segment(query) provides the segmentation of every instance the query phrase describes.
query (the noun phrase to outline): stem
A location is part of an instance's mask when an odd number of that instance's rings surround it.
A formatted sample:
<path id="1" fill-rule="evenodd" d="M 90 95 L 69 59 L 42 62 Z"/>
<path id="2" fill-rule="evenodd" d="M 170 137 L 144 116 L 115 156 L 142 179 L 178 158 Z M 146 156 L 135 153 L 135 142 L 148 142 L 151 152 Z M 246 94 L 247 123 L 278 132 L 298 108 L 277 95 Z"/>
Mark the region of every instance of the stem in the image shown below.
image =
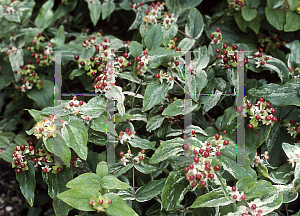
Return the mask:
<path id="1" fill-rule="evenodd" d="M 286 203 L 285 202 L 286 215 L 289 216 L 289 213 L 288 212 Z"/>
<path id="2" fill-rule="evenodd" d="M 280 119 L 281 121 L 283 107 L 281 107 L 280 115 Z"/>
<path id="3" fill-rule="evenodd" d="M 177 122 L 176 123 L 176 124 L 182 131 L 184 133 L 183 129 L 181 128 Z"/>
<path id="4" fill-rule="evenodd" d="M 222 18 L 226 16 L 226 13 L 223 14 L 223 15 L 218 18 L 213 22 L 209 25 L 207 26 L 208 28 L 217 22 Z"/>
<path id="5" fill-rule="evenodd" d="M 135 96 L 137 95 L 137 93 L 141 86 L 142 80 L 138 88 L 135 93 L 135 95 L 133 98 L 131 110 L 131 114 L 132 114 L 132 110 L 134 105 Z"/>
<path id="6" fill-rule="evenodd" d="M 221 132 L 221 131 L 215 123 L 211 118 L 208 113 L 204 110 L 204 109 L 200 104 L 200 107 L 205 113 L 209 119 L 214 125 L 218 131 L 220 134 Z M 180 87 L 181 88 L 184 90 L 184 89 L 174 78 L 174 80 Z M 187 93 L 190 95 L 190 94 L 188 91 Z M 197 102 L 198 104 L 200 103 L 198 102 Z"/>
<path id="7" fill-rule="evenodd" d="M 285 119 L 291 112 L 295 107 L 294 105 L 293 108 L 287 113 L 288 114 L 284 116 L 283 119 Z"/>
<path id="8" fill-rule="evenodd" d="M 134 176 L 135 178 L 134 173 L 135 168 L 133 166 L 133 187 L 134 199 L 135 197 L 136 199 L 135 188 L 135 183 Z M 135 203 L 135 199 L 133 201 L 133 208 L 134 210 Z"/>
<path id="9" fill-rule="evenodd" d="M 40 29 L 42 27 L 39 26 L 31 20 L 26 17 L 22 16 L 32 24 L 38 28 Z M 43 34 L 47 39 L 49 42 L 50 40 L 47 34 L 43 32 Z"/>
<path id="10" fill-rule="evenodd" d="M 74 166 L 71 167 L 81 172 L 86 173 L 88 173 Z"/>
<path id="11" fill-rule="evenodd" d="M 100 183 L 100 193 L 102 197 L 102 183 Z"/>

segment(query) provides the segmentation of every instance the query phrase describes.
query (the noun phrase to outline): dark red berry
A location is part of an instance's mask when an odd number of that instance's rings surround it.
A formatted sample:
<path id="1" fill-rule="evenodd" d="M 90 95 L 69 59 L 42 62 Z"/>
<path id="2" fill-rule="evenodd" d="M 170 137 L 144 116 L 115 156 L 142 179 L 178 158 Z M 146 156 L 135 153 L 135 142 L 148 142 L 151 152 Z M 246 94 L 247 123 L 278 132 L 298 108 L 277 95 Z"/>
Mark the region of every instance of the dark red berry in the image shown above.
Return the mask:
<path id="1" fill-rule="evenodd" d="M 21 145 L 20 148 L 21 151 L 24 151 L 25 149 L 25 145 Z"/>
<path id="2" fill-rule="evenodd" d="M 217 141 L 220 137 L 220 135 L 219 134 L 215 134 L 215 138 Z"/>
<path id="3" fill-rule="evenodd" d="M 214 171 L 219 171 L 220 170 L 220 166 L 219 165 L 215 165 L 214 167 Z"/>
<path id="4" fill-rule="evenodd" d="M 252 124 L 248 124 L 247 127 L 249 129 L 253 129 L 253 125 Z"/>

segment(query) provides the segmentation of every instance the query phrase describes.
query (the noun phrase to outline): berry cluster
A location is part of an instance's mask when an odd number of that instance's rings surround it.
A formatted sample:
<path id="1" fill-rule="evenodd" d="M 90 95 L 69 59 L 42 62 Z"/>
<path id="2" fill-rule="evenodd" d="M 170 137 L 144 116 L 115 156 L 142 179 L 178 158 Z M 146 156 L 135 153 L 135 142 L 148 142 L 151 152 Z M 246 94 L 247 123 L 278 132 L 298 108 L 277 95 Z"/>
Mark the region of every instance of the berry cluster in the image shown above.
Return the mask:
<path id="1" fill-rule="evenodd" d="M 164 73 L 163 69 L 162 71 L 161 69 L 159 74 L 155 74 L 155 78 L 159 79 L 159 80 L 161 83 L 162 85 L 163 81 L 163 80 L 167 80 L 167 82 L 171 83 L 171 86 L 173 86 L 174 82 L 174 78 L 170 75 L 166 73 Z"/>
<path id="2" fill-rule="evenodd" d="M 262 48 L 258 48 L 260 49 L 255 53 L 254 54 L 254 60 L 256 60 L 255 64 L 258 65 L 255 67 L 259 68 L 258 67 L 265 65 L 265 64 L 269 59 L 269 57 L 264 55 L 263 52 L 264 50 Z"/>
<path id="3" fill-rule="evenodd" d="M 258 39 L 259 47 L 263 48 L 266 52 L 270 51 L 274 49 L 277 49 L 282 46 L 285 46 L 286 43 L 289 43 L 289 39 L 288 39 L 285 41 L 282 40 L 282 36 L 278 34 L 277 35 L 277 30 L 272 31 L 274 32 L 269 32 L 268 35 L 264 34 L 260 34 L 258 35 Z"/>
<path id="4" fill-rule="evenodd" d="M 144 75 L 148 68 L 149 60 L 148 52 L 144 50 L 142 58 L 141 56 L 137 56 L 136 59 L 136 61 L 138 65 L 136 68 L 138 72 L 136 73 L 139 75 L 144 76 L 146 75 Z"/>
<path id="5" fill-rule="evenodd" d="M 213 172 L 221 170 L 219 165 L 211 166 L 211 161 L 213 160 L 208 157 L 215 156 L 221 156 L 220 150 L 224 148 L 225 146 L 229 144 L 229 140 L 222 140 L 222 136 L 217 133 L 212 141 L 213 147 L 210 142 L 204 142 L 206 143 L 201 142 L 203 148 L 196 147 L 189 144 L 183 144 L 182 147 L 185 151 L 192 150 L 191 153 L 193 157 L 194 162 L 188 165 L 190 166 L 184 168 L 186 173 L 186 178 L 193 187 L 200 185 L 204 188 L 207 184 L 207 180 L 209 179 L 213 180 L 215 176 Z M 195 131 L 192 131 L 192 135 L 195 135 Z"/>
<path id="6" fill-rule="evenodd" d="M 253 106 L 252 103 L 247 100 L 247 102 L 245 110 L 246 116 L 250 117 L 250 121 L 248 125 L 247 126 L 248 129 L 259 128 L 260 124 L 269 126 L 274 124 L 277 120 L 277 117 L 276 117 L 271 114 L 273 114 L 277 111 L 273 108 L 271 108 L 271 104 L 268 102 L 264 101 L 263 97 L 262 99 L 261 97 L 258 102 Z"/>
<path id="7" fill-rule="evenodd" d="M 18 49 L 17 48 L 12 46 L 13 45 L 9 45 L 8 49 L 7 49 L 6 53 L 8 56 L 12 56 L 12 55 L 16 54 L 16 53 Z"/>
<path id="8" fill-rule="evenodd" d="M 52 136 L 52 137 L 56 137 L 57 129 L 56 125 L 54 122 L 54 120 L 58 117 L 51 115 L 50 114 L 49 119 L 47 119 L 45 118 L 36 124 L 33 129 L 34 130 L 34 134 L 37 138 L 38 139 L 42 139 L 40 138 L 46 139 Z"/>
<path id="9" fill-rule="evenodd" d="M 120 131 L 119 135 L 119 139 L 121 143 L 122 145 L 124 141 L 128 141 L 132 139 L 131 138 L 136 134 L 136 131 L 131 131 L 129 130 L 131 129 L 127 128 L 126 128 L 124 133 L 124 131 Z"/>
<path id="10" fill-rule="evenodd" d="M 123 158 L 119 159 L 122 161 L 123 165 L 126 165 L 126 163 L 132 163 L 136 164 L 141 163 L 143 166 L 144 162 L 143 160 L 145 157 L 145 150 L 143 149 L 142 148 L 141 152 L 139 152 L 137 156 L 134 156 L 131 152 L 131 150 L 128 150 L 128 153 L 125 154 L 125 153 L 121 151 L 120 154 L 120 156 Z"/>
<path id="11" fill-rule="evenodd" d="M 257 166 L 261 163 L 262 163 L 270 158 L 270 156 L 269 156 L 267 151 L 265 151 L 263 155 L 262 153 L 259 157 L 256 152 L 256 156 L 253 158 L 253 162 L 254 162 L 252 166 L 258 167 Z"/>
<path id="12" fill-rule="evenodd" d="M 133 64 L 127 60 L 128 56 L 129 56 L 128 53 L 124 53 L 123 56 L 116 57 L 115 60 L 115 64 L 116 68 L 118 68 L 121 72 L 122 70 L 122 69 L 127 67 L 128 66 L 132 66 Z M 141 59 L 141 57 L 137 58 L 138 59 L 141 61 L 143 57 L 143 61 L 145 61 L 147 58 L 148 60 L 148 55 L 147 51 L 143 51 L 144 55 Z M 147 59 L 147 63 L 148 65 L 148 61 Z M 145 65 L 145 62 L 144 63 Z"/>
<path id="13" fill-rule="evenodd" d="M 112 200 L 106 197 L 107 196 L 102 196 L 100 195 L 97 199 L 95 196 L 92 198 L 90 198 L 90 200 L 89 204 L 96 210 L 98 211 L 96 212 L 105 212 L 105 209 L 109 208 L 109 205 L 112 204 Z"/>
<path id="14" fill-rule="evenodd" d="M 85 47 L 87 49 L 91 48 L 92 46 L 96 45 L 96 36 L 92 36 L 92 38 L 87 39 L 86 38 L 82 44 L 82 47 Z M 103 42 L 100 48 L 99 44 L 97 47 L 98 47 L 97 51 L 99 51 L 103 45 Z M 109 41 L 110 43 L 110 40 Z"/>
<path id="15" fill-rule="evenodd" d="M 80 113 L 81 107 L 84 103 L 83 101 L 78 101 L 76 96 L 75 95 L 71 101 L 69 101 L 69 103 L 64 106 L 64 109 L 68 110 L 70 116 L 71 115 L 78 115 Z M 88 121 L 90 120 L 90 117 L 89 116 L 81 115 L 80 116 L 83 120 Z M 65 121 L 64 121 L 60 123 L 65 123 Z"/>
<path id="16" fill-rule="evenodd" d="M 222 34 L 222 30 L 221 32 L 220 28 L 217 27 L 215 32 L 212 32 L 210 35 L 210 39 L 211 37 L 212 41 L 211 43 L 219 44 L 221 40 L 222 41 L 223 39 Z"/>
<path id="17" fill-rule="evenodd" d="M 31 159 L 35 163 L 35 167 L 41 166 L 42 172 L 45 173 L 50 172 L 52 169 L 52 173 L 54 174 L 62 172 L 62 167 L 57 161 L 55 165 L 51 167 L 47 164 L 53 162 L 53 157 L 54 155 L 46 150 L 46 149 L 42 147 L 38 149 L 34 149 L 33 144 L 32 142 L 28 142 L 28 146 L 23 145 L 15 147 L 13 158 L 14 162 L 11 162 L 11 164 L 12 168 L 16 168 L 16 173 L 20 173 L 23 171 L 29 170 L 27 165 Z"/>
<path id="18" fill-rule="evenodd" d="M 184 116 L 182 115 L 179 115 L 175 116 L 170 116 L 168 117 L 168 121 L 172 123 L 170 124 L 180 124 L 180 121 L 183 120 L 184 120 Z M 163 107 L 160 107 L 160 109 L 163 113 Z"/>
<path id="19" fill-rule="evenodd" d="M 229 9 L 237 11 L 241 11 L 243 7 L 245 4 L 244 0 L 229 0 L 229 6 L 228 4 Z"/>
<path id="20" fill-rule="evenodd" d="M 82 162 L 80 158 L 78 158 L 75 156 L 70 160 L 70 164 L 75 167 L 79 167 L 78 162 Z"/>
<path id="21" fill-rule="evenodd" d="M 130 7 L 133 8 L 133 11 L 136 12 L 140 10 L 141 10 L 141 6 L 145 5 L 143 4 L 145 3 L 142 2 L 138 3 L 130 4 Z"/>
<path id="22" fill-rule="evenodd" d="M 257 208 L 256 204 L 252 203 L 254 204 L 249 203 L 245 208 L 245 212 L 241 214 L 243 215 L 241 216 L 245 216 L 249 215 L 253 216 L 253 215 L 257 216 L 261 216 L 260 212 L 261 213 L 263 213 L 263 210 L 261 209 L 257 209 Z"/>
<path id="23" fill-rule="evenodd" d="M 35 66 L 33 65 L 31 60 L 29 60 L 29 64 L 24 66 L 22 65 L 20 65 L 20 69 L 22 69 L 18 71 L 14 71 L 15 74 L 21 74 L 22 78 L 21 76 L 20 80 L 23 84 L 17 87 L 18 92 L 19 91 L 26 92 L 31 89 L 32 89 L 33 85 L 36 84 L 36 86 L 39 90 L 40 89 L 43 87 L 43 81 L 39 80 L 39 76 L 38 75 L 35 71 Z"/>
<path id="24" fill-rule="evenodd" d="M 157 23 L 157 18 L 160 18 L 162 15 L 163 10 L 164 12 L 164 7 L 165 3 L 163 2 L 164 3 L 157 2 L 156 5 L 153 1 L 152 5 L 149 6 L 149 11 L 147 10 L 146 9 L 145 14 L 146 16 L 142 19 L 146 22 L 146 26 L 148 23 L 152 25 L 156 25 Z"/>
<path id="25" fill-rule="evenodd" d="M 228 46 L 225 42 L 221 48 L 222 49 L 217 49 L 215 50 L 218 54 L 217 58 L 219 59 L 219 63 L 221 64 L 222 68 L 230 69 L 232 67 L 237 67 L 237 63 L 238 59 L 237 52 L 236 50 L 238 49 L 237 45 L 233 45 L 232 47 Z M 244 59 L 244 64 L 247 64 L 248 62 L 248 60 L 246 59 Z"/>
<path id="26" fill-rule="evenodd" d="M 170 26 L 175 23 L 177 19 L 173 16 L 175 15 L 173 15 L 169 13 L 169 14 L 166 12 L 165 12 L 163 20 L 163 24 L 166 30 L 169 29 Z"/>
<path id="27" fill-rule="evenodd" d="M 4 14 L 6 14 L 11 15 L 9 14 L 14 14 L 16 11 L 14 7 L 16 4 L 17 3 L 20 3 L 20 1 L 16 1 L 16 3 L 14 1 L 9 5 L 11 6 L 4 5 L 5 10 L 4 8 L 3 13 Z"/>
<path id="28" fill-rule="evenodd" d="M 170 62 L 168 62 L 168 67 L 169 65 L 168 69 L 171 71 L 175 69 L 177 71 L 178 71 L 178 67 L 180 63 L 178 63 L 180 62 L 176 60 L 176 56 L 175 58 L 171 56 L 170 58 Z M 174 48 L 177 50 L 175 51 L 180 51 L 182 50 L 178 47 Z"/>
<path id="29" fill-rule="evenodd" d="M 239 201 L 244 200 L 246 199 L 246 195 L 245 197 L 244 192 L 242 192 L 240 193 L 237 188 L 236 186 L 230 187 L 231 186 L 227 186 L 227 190 L 231 199 L 234 201 Z"/>
<path id="30" fill-rule="evenodd" d="M 284 122 L 285 120 L 284 126 L 287 127 L 288 132 L 294 139 L 297 135 L 298 134 L 300 133 L 300 125 L 299 123 L 295 123 L 297 122 L 293 119 L 291 119 L 289 120 L 285 119 Z"/>
<path id="31" fill-rule="evenodd" d="M 123 47 L 125 48 L 129 48 L 130 42 L 131 41 L 122 41 Z"/>

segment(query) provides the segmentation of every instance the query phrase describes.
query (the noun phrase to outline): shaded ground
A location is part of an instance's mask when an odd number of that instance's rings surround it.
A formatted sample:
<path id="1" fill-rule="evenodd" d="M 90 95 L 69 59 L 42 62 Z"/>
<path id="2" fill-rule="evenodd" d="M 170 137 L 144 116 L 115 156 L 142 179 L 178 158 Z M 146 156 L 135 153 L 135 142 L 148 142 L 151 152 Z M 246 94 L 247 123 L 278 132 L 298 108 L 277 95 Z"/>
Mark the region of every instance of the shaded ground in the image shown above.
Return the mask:
<path id="1" fill-rule="evenodd" d="M 18 216 L 22 215 L 21 213 L 21 209 L 22 205 L 26 203 L 26 201 L 21 192 L 17 181 L 15 175 L 15 171 L 10 166 L 10 164 L 2 160 L 0 160 L 0 216 Z"/>

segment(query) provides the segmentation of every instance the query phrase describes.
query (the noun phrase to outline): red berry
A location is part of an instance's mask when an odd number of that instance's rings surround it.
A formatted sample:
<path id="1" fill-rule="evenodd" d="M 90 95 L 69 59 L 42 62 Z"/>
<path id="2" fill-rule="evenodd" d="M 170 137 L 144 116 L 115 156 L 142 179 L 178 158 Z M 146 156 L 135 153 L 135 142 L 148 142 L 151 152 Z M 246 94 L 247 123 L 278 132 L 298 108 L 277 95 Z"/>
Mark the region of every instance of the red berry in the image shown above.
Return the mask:
<path id="1" fill-rule="evenodd" d="M 190 169 L 193 169 L 194 167 L 193 163 L 192 165 L 191 163 L 189 166 Z"/>
<path id="2" fill-rule="evenodd" d="M 220 170 L 220 166 L 219 165 L 215 165 L 214 167 L 214 171 L 219 171 Z"/>
<path id="3" fill-rule="evenodd" d="M 273 114 L 277 111 L 273 108 L 271 110 L 272 115 Z"/>
<path id="4" fill-rule="evenodd" d="M 260 64 L 263 65 L 266 63 L 263 61 L 261 61 Z"/>
<path id="5" fill-rule="evenodd" d="M 253 205 L 252 203 L 251 208 L 255 210 L 256 209 L 256 205 L 254 203 Z"/>
<path id="6" fill-rule="evenodd" d="M 262 53 L 263 51 L 263 49 L 261 48 L 259 48 L 259 53 Z"/>
<path id="7" fill-rule="evenodd" d="M 218 43 L 218 39 L 214 39 L 214 43 Z"/>
<path id="8" fill-rule="evenodd" d="M 259 120 L 261 117 L 258 115 L 256 115 L 256 119 Z"/>
<path id="9" fill-rule="evenodd" d="M 271 105 L 268 101 L 266 104 L 266 108 L 270 108 Z"/>
<path id="10" fill-rule="evenodd" d="M 205 164 L 205 170 L 209 171 L 211 167 L 209 167 L 211 166 L 207 164 L 206 166 Z"/>
<path id="11" fill-rule="evenodd" d="M 266 116 L 265 119 L 266 121 L 270 121 L 271 120 L 271 116 Z"/>
<path id="12" fill-rule="evenodd" d="M 215 178 L 214 177 L 214 174 L 210 174 L 207 176 L 211 179 Z"/>
<path id="13" fill-rule="evenodd" d="M 140 161 L 143 160 L 143 156 L 139 156 L 139 159 Z"/>
<path id="14" fill-rule="evenodd" d="M 210 34 L 210 38 L 213 39 L 214 39 L 214 35 L 212 34 Z"/>
<path id="15" fill-rule="evenodd" d="M 24 151 L 25 149 L 25 145 L 21 145 L 20 148 L 21 151 Z"/>
<path id="16" fill-rule="evenodd" d="M 83 61 L 81 61 L 80 64 L 81 66 L 85 66 L 85 62 Z"/>
<path id="17" fill-rule="evenodd" d="M 94 57 L 90 57 L 90 61 L 93 62 L 94 61 Z"/>
<path id="18" fill-rule="evenodd" d="M 188 169 L 190 168 L 186 167 L 184 168 L 185 172 L 188 172 L 190 170 Z"/>
<path id="19" fill-rule="evenodd" d="M 35 44 L 37 43 L 36 40 L 33 40 L 32 43 Z"/>
<path id="20" fill-rule="evenodd" d="M 199 163 L 199 157 L 194 157 L 194 161 L 195 163 Z"/>
<path id="21" fill-rule="evenodd" d="M 237 199 L 237 195 L 233 195 L 233 198 L 236 199 Z"/>
<path id="22" fill-rule="evenodd" d="M 37 163 L 38 161 L 38 159 L 36 158 L 34 158 L 34 162 Z"/>
<path id="23" fill-rule="evenodd" d="M 80 56 L 76 55 L 74 56 L 75 60 L 78 60 L 80 58 L 78 57 Z"/>
<path id="24" fill-rule="evenodd" d="M 129 57 L 128 56 L 128 53 L 124 53 L 123 56 L 125 58 Z"/>
<path id="25" fill-rule="evenodd" d="M 112 200 L 108 200 L 108 203 L 111 204 L 112 204 Z"/>
<path id="26" fill-rule="evenodd" d="M 230 67 L 231 66 L 227 64 L 225 67 L 227 68 L 225 69 L 229 69 Z"/>
<path id="27" fill-rule="evenodd" d="M 35 150 L 34 149 L 34 147 L 33 146 L 29 146 L 29 151 Z"/>
<path id="28" fill-rule="evenodd" d="M 217 151 L 219 152 L 216 152 L 217 157 L 218 156 L 221 156 L 221 152 Z"/>
<path id="29" fill-rule="evenodd" d="M 242 200 L 245 200 L 246 198 L 245 194 L 244 196 L 243 194 L 241 197 Z"/>
<path id="30" fill-rule="evenodd" d="M 127 132 L 127 133 L 131 130 L 129 128 L 125 128 L 125 132 Z"/>
<path id="31" fill-rule="evenodd" d="M 156 78 L 160 78 L 160 75 L 158 74 L 155 75 Z"/>
<path id="32" fill-rule="evenodd" d="M 195 135 L 195 131 L 193 129 L 192 134 L 193 135 Z"/>
<path id="33" fill-rule="evenodd" d="M 198 154 L 198 152 L 195 148 L 195 150 L 193 150 L 193 154 Z"/>
<path id="34" fill-rule="evenodd" d="M 33 151 L 37 154 L 40 152 L 38 151 L 40 150 L 36 149 Z"/>
<path id="35" fill-rule="evenodd" d="M 47 160 L 44 156 L 42 159 L 42 162 L 46 162 Z"/>
<path id="36" fill-rule="evenodd" d="M 248 62 L 248 60 L 246 59 L 244 59 L 244 64 L 247 64 Z"/>
<path id="37" fill-rule="evenodd" d="M 17 160 L 15 160 L 14 163 L 16 165 L 18 165 L 20 162 Z"/>
<path id="38" fill-rule="evenodd" d="M 249 129 L 253 129 L 253 125 L 252 124 L 248 124 L 247 127 Z"/>
<path id="39" fill-rule="evenodd" d="M 295 123 L 295 120 L 294 119 L 290 119 L 290 123 L 293 124 Z"/>
<path id="40" fill-rule="evenodd" d="M 272 123 L 273 122 L 276 122 L 277 120 L 277 116 L 276 118 L 275 116 L 271 118 Z"/>
<path id="41" fill-rule="evenodd" d="M 25 168 L 26 165 L 23 163 L 21 163 L 20 166 L 21 168 Z"/>
<path id="42" fill-rule="evenodd" d="M 21 173 L 21 169 L 19 167 L 16 171 L 18 174 Z"/>
<path id="43" fill-rule="evenodd" d="M 216 29 L 216 32 L 220 32 L 220 28 L 218 26 Z"/>
<path id="44" fill-rule="evenodd" d="M 192 187 L 196 187 L 198 185 L 194 182 L 190 185 L 192 185 Z"/>
<path id="45" fill-rule="evenodd" d="M 47 173 L 47 168 L 45 168 L 41 171 L 43 171 L 43 173 Z"/>
<path id="46" fill-rule="evenodd" d="M 202 181 L 200 182 L 201 186 L 205 187 L 206 186 L 206 182 L 204 181 Z"/>
<path id="47" fill-rule="evenodd" d="M 200 149 L 199 152 L 201 155 L 203 154 L 204 150 L 202 149 Z"/>
<path id="48" fill-rule="evenodd" d="M 223 135 L 226 135 L 226 130 L 224 130 L 223 133 Z"/>
<path id="49" fill-rule="evenodd" d="M 203 154 L 203 155 L 206 159 L 209 155 L 209 152 L 205 151 Z"/>
<path id="50" fill-rule="evenodd" d="M 236 186 L 233 186 L 232 189 L 233 193 L 234 192 L 237 190 Z"/>
<path id="51" fill-rule="evenodd" d="M 190 177 L 189 175 L 189 180 L 194 180 L 194 176 L 192 174 Z"/>
<path id="52" fill-rule="evenodd" d="M 179 62 L 177 61 L 175 61 L 175 65 L 178 66 L 179 64 Z"/>
<path id="53" fill-rule="evenodd" d="M 219 134 L 215 134 L 215 138 L 217 141 L 220 137 L 220 135 Z"/>

